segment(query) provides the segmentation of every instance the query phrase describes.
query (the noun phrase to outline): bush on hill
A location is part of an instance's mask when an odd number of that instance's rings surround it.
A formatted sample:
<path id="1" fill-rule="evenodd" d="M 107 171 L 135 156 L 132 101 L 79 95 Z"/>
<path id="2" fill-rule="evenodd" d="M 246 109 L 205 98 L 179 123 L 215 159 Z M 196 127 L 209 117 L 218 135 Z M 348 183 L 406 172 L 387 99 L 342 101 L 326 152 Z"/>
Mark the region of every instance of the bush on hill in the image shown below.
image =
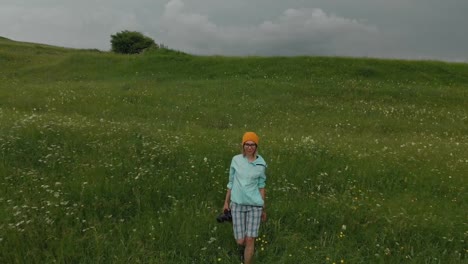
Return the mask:
<path id="1" fill-rule="evenodd" d="M 135 54 L 140 53 L 145 50 L 149 48 L 158 48 L 158 46 L 153 39 L 146 36 L 139 32 L 126 30 L 111 36 L 111 47 L 113 52 L 124 54 Z"/>

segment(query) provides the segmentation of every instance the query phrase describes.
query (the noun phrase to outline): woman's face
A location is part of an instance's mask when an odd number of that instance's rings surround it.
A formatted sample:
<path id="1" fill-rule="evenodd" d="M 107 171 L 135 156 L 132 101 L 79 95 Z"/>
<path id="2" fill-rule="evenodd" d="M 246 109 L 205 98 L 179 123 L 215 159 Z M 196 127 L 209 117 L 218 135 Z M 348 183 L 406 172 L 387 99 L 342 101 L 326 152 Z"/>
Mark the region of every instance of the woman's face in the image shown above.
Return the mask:
<path id="1" fill-rule="evenodd" d="M 246 141 L 243 146 L 245 154 L 248 155 L 252 155 L 256 152 L 257 148 L 257 145 L 252 141 Z"/>

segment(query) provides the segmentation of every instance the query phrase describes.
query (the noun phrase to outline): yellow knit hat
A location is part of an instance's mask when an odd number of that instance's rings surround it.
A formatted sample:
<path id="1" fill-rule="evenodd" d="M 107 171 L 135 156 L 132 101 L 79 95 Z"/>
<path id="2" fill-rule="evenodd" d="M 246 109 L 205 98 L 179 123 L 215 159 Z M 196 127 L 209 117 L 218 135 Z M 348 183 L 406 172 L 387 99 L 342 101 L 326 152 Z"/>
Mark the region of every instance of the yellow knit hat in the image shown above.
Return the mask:
<path id="1" fill-rule="evenodd" d="M 253 132 L 246 132 L 243 136 L 242 140 L 242 144 L 243 144 L 247 141 L 252 141 L 256 144 L 258 145 L 259 141 L 259 137 Z"/>

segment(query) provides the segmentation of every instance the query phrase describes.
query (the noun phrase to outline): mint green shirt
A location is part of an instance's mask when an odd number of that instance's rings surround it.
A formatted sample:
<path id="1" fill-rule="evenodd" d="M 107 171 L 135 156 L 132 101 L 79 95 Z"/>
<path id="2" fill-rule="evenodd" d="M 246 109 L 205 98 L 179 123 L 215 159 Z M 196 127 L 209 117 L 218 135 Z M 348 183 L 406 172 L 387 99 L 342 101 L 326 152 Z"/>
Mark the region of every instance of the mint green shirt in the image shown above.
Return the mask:
<path id="1" fill-rule="evenodd" d="M 238 204 L 244 205 L 263 206 L 264 202 L 259 190 L 261 188 L 265 188 L 266 176 L 265 172 L 267 165 L 264 159 L 259 155 L 257 155 L 257 159 L 250 163 L 247 158 L 241 154 L 240 154 L 233 157 L 230 167 L 228 188 L 231 189 L 231 201 Z"/>

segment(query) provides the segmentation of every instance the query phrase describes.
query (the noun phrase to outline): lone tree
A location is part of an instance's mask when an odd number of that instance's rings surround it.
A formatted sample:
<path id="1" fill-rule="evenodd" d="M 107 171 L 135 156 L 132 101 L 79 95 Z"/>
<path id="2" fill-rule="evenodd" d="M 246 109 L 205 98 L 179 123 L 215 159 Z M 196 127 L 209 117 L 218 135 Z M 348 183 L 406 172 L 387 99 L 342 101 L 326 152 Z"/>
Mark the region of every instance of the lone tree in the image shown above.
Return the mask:
<path id="1" fill-rule="evenodd" d="M 136 54 L 141 52 L 146 49 L 151 47 L 158 48 L 158 46 L 153 39 L 146 36 L 139 32 L 133 31 L 124 30 L 111 36 L 111 47 L 113 52 L 124 54 Z"/>

